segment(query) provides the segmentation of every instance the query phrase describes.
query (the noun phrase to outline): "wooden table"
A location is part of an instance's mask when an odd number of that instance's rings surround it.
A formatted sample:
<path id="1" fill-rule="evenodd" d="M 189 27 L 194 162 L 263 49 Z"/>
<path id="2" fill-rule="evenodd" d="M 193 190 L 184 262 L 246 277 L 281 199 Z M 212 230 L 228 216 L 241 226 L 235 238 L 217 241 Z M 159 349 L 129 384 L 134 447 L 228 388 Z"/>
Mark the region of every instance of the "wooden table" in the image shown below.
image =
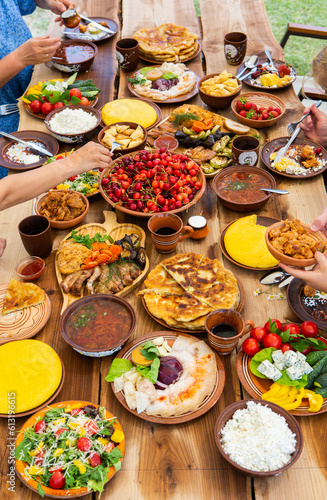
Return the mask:
<path id="1" fill-rule="evenodd" d="M 47 260 L 46 270 L 38 284 L 51 293 L 52 311 L 50 321 L 36 338 L 51 345 L 62 358 L 66 368 L 66 382 L 57 400 L 82 399 L 101 404 L 118 416 L 126 434 L 127 450 L 122 469 L 105 489 L 102 499 L 117 498 L 124 500 L 160 500 L 167 498 L 178 500 L 195 500 L 215 498 L 230 499 L 321 499 L 326 482 L 327 449 L 324 442 L 326 415 L 298 418 L 304 437 L 304 449 L 301 457 L 293 467 L 279 477 L 253 480 L 236 472 L 220 455 L 214 442 L 214 427 L 218 416 L 224 408 L 236 400 L 249 397 L 241 387 L 235 369 L 235 353 L 223 359 L 226 372 L 226 385 L 220 400 L 207 414 L 189 423 L 173 426 L 155 425 L 134 417 L 119 404 L 105 379 L 112 358 L 92 359 L 79 355 L 64 342 L 59 331 L 61 296 L 54 272 L 55 249 L 67 232 L 55 230 L 54 250 Z M 192 0 L 123 0 L 122 4 L 116 0 L 76 1 L 78 11 L 88 15 L 106 16 L 123 25 L 122 31 L 113 39 L 98 44 L 99 53 L 86 78 L 93 78 L 102 90 L 97 108 L 113 98 L 130 96 L 126 83 L 126 73 L 116 74 L 114 42 L 120 37 L 131 36 L 137 29 L 169 22 L 181 24 L 202 35 L 203 62 L 199 56 L 189 64 L 190 68 L 200 75 L 221 71 L 227 67 L 223 52 L 223 34 L 232 31 L 242 31 L 248 34 L 248 55 L 269 47 L 274 57 L 282 58 L 284 53 L 273 37 L 265 11 L 263 0 L 200 0 L 201 18 L 196 17 Z M 201 201 L 182 217 L 185 223 L 189 214 L 198 214 L 202 209 L 209 220 L 210 234 L 203 241 L 186 240 L 179 245 L 178 252 L 194 251 L 212 258 L 217 257 L 242 280 L 246 291 L 246 302 L 243 314 L 246 319 L 251 318 L 258 325 L 262 325 L 270 316 L 285 320 L 296 320 L 284 299 L 268 303 L 266 294 L 256 297 L 252 293 L 259 285 L 257 272 L 249 273 L 225 260 L 219 251 L 218 236 L 225 225 L 241 215 L 222 207 L 212 189 L 211 180 Z M 304 222 L 310 223 L 326 205 L 327 199 L 321 176 L 306 181 L 290 180 L 276 176 L 278 187 L 290 189 L 289 196 L 273 197 L 258 214 L 281 218 L 298 217 Z M 0 213 L 0 236 L 7 238 L 8 246 L 1 260 L 1 282 L 6 283 L 15 276 L 15 264 L 26 255 L 18 235 L 17 226 L 21 219 L 32 213 L 32 201 Z M 278 91 L 287 106 L 287 113 L 278 126 L 267 129 L 267 138 L 271 139 L 286 134 L 286 124 L 300 117 L 303 107 L 291 88 Z M 137 324 L 134 337 L 162 329 L 145 312 L 134 292 L 126 297 L 137 311 Z M 84 223 L 103 221 L 102 211 L 109 206 L 99 197 L 91 201 L 90 210 Z M 8 448 L 1 458 L 2 487 L 0 499 L 14 498 L 6 485 L 8 469 Z M 43 122 L 21 112 L 20 129 L 46 130 Z M 39 498 L 16 479 L 15 498 L 27 500 Z M 33 81 L 43 80 L 60 75 L 43 65 L 35 69 Z M 1 449 L 5 451 L 8 437 L 7 420 L 0 420 Z M 152 268 L 164 258 L 148 243 L 147 250 Z M 168 105 L 162 105 L 163 115 L 167 116 L 173 108 Z M 58 33 L 60 29 L 52 23 L 50 29 L 51 34 Z M 146 227 L 146 222 L 132 217 L 131 221 Z M 25 419 L 17 419 L 15 428 L 20 429 Z M 197 96 L 191 102 L 201 105 L 201 100 Z M 236 67 L 228 66 L 231 72 L 236 75 Z M 230 109 L 222 114 L 232 117 Z M 124 221 L 122 215 L 118 214 L 119 221 Z M 96 498 L 91 494 L 84 498 Z"/>

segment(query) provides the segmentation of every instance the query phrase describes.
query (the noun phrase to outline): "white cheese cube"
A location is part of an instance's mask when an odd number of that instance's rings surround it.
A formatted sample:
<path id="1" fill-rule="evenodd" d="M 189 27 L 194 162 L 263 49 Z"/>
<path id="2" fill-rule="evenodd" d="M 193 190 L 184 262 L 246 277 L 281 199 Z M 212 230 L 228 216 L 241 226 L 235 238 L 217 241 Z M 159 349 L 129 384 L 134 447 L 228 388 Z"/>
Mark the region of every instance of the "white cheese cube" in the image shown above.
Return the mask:
<path id="1" fill-rule="evenodd" d="M 299 361 L 300 360 L 304 362 L 306 361 L 306 356 L 300 352 L 298 351 L 296 351 L 296 353 Z"/>
<path id="2" fill-rule="evenodd" d="M 313 368 L 308 364 L 310 363 L 305 362 L 304 365 L 304 374 L 308 374 L 312 372 L 313 370 Z"/>
<path id="3" fill-rule="evenodd" d="M 292 351 L 286 351 L 284 354 L 285 364 L 285 368 L 293 366 L 298 359 L 299 359 L 296 352 Z"/>
<path id="4" fill-rule="evenodd" d="M 286 369 L 286 373 L 289 377 L 290 379 L 294 381 L 295 380 L 301 379 L 303 372 L 298 368 L 294 366 L 290 366 L 290 367 Z"/>
<path id="5" fill-rule="evenodd" d="M 280 363 L 283 359 L 283 352 L 281 350 L 277 350 L 272 352 L 272 357 L 275 364 L 278 363 Z"/>
<path id="6" fill-rule="evenodd" d="M 258 371 L 268 378 L 274 381 L 277 381 L 282 375 L 282 373 L 268 360 L 266 360 L 261 363 L 257 369 Z"/>

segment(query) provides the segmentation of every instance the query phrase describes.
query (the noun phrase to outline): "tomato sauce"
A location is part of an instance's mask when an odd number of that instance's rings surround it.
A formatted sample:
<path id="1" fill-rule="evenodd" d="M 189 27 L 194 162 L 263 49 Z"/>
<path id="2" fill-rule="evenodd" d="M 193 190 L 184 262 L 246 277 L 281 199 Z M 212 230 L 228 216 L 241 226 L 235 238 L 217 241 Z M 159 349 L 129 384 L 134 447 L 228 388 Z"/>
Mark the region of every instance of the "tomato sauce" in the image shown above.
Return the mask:
<path id="1" fill-rule="evenodd" d="M 173 137 L 169 135 L 164 135 L 162 136 L 157 138 L 154 143 L 154 146 L 159 149 L 162 148 L 166 148 L 169 150 L 173 150 L 177 148 L 179 144 L 177 140 Z"/>
<path id="2" fill-rule="evenodd" d="M 42 263 L 38 261 L 33 261 L 29 263 L 19 272 L 24 276 L 32 276 L 38 273 L 43 267 Z"/>
<path id="3" fill-rule="evenodd" d="M 66 327 L 66 333 L 73 343 L 82 348 L 92 349 L 96 350 L 103 349 L 108 349 L 120 345 L 119 342 L 124 338 L 132 326 L 133 320 L 132 316 L 125 306 L 117 302 L 100 299 L 77 307 L 67 320 Z"/>
<path id="4" fill-rule="evenodd" d="M 66 44 L 60 47 L 57 51 L 54 57 L 62 59 L 63 63 L 71 64 L 80 63 L 89 59 L 94 56 L 94 50 L 91 46 L 81 43 L 72 43 L 70 44 Z"/>
<path id="5" fill-rule="evenodd" d="M 217 189 L 222 197 L 226 200 L 241 203 L 249 203 L 262 200 L 266 196 L 265 192 L 260 190 L 260 188 L 270 188 L 271 184 L 270 181 L 260 174 L 243 172 L 235 172 L 225 176 L 218 182 Z"/>

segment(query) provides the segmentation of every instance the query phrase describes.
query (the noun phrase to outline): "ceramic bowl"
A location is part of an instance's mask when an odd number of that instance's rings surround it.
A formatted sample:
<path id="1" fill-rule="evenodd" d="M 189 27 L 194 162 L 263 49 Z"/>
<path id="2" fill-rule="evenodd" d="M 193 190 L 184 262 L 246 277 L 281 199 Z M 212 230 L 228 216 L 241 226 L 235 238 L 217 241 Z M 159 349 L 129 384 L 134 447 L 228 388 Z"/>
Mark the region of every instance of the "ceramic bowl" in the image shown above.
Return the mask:
<path id="1" fill-rule="evenodd" d="M 287 255 L 277 250 L 271 245 L 269 234 L 272 229 L 276 229 L 283 228 L 285 224 L 283 220 L 268 227 L 265 234 L 265 239 L 269 252 L 279 261 L 287 265 L 298 267 L 302 268 L 316 264 L 316 258 L 304 259 L 298 259 Z M 310 234 L 317 242 L 321 241 L 325 243 L 325 248 L 324 255 L 327 255 L 327 240 L 323 233 L 319 231 L 315 232 L 310 231 L 310 225 L 301 223 L 303 228 L 309 231 Z"/>
<path id="2" fill-rule="evenodd" d="M 244 117 L 241 116 L 236 110 L 236 104 L 239 98 L 232 99 L 231 107 L 232 111 L 239 122 L 247 126 L 257 129 L 270 127 L 274 125 L 283 118 L 286 110 L 286 106 L 282 100 L 276 96 L 272 94 L 263 93 L 259 92 L 251 92 L 247 93 L 243 93 L 240 98 L 246 98 L 248 102 L 252 102 L 252 103 L 257 105 L 258 109 L 262 107 L 267 108 L 271 106 L 274 108 L 278 108 L 281 110 L 281 114 L 278 117 L 267 120 L 256 120 Z"/>
<path id="3" fill-rule="evenodd" d="M 19 277 L 20 278 L 25 281 L 33 281 L 39 278 L 43 272 L 45 268 L 45 263 L 43 259 L 37 256 L 31 256 L 22 260 L 17 264 L 16 268 L 16 272 Z M 34 262 L 40 264 L 40 269 L 36 272 L 31 273 L 27 274 L 22 274 L 23 269 Z"/>
<path id="4" fill-rule="evenodd" d="M 243 166 L 240 165 L 236 166 L 232 166 L 221 170 L 214 178 L 212 184 L 213 189 L 216 194 L 222 203 L 225 207 L 233 210 L 241 212 L 245 212 L 257 210 L 266 204 L 272 195 L 272 193 L 262 192 L 263 196 L 261 200 L 252 202 L 245 202 L 243 203 L 230 200 L 224 197 L 218 189 L 219 182 L 227 176 L 236 173 L 246 173 L 259 174 L 261 175 L 270 182 L 270 188 L 276 188 L 276 182 L 273 176 L 268 172 L 260 168 L 249 166 Z"/>
<path id="5" fill-rule="evenodd" d="M 244 400 L 235 402 L 226 408 L 220 415 L 216 423 L 215 430 L 215 440 L 218 448 L 223 457 L 238 471 L 246 475 L 257 477 L 266 477 L 278 475 L 293 466 L 300 456 L 303 448 L 303 438 L 301 430 L 295 418 L 286 410 L 279 405 L 258 399 L 252 400 Z M 280 468 L 275 470 L 264 472 L 254 471 L 241 467 L 230 458 L 223 449 L 221 442 L 221 432 L 225 425 L 232 417 L 237 410 L 246 408 L 249 401 L 267 406 L 274 412 L 285 418 L 289 428 L 296 436 L 296 445 L 295 450 L 291 457 L 291 459 L 287 464 Z"/>
<path id="6" fill-rule="evenodd" d="M 98 142 L 104 146 L 108 149 L 111 150 L 111 148 L 106 145 L 106 144 L 102 142 L 102 139 L 106 131 L 110 129 L 112 126 L 119 125 L 126 125 L 130 128 L 133 129 L 137 129 L 138 126 L 140 126 L 142 130 L 144 137 L 144 139 L 136 146 L 131 148 L 121 149 L 116 149 L 113 154 L 114 157 L 131 153 L 136 151 L 140 149 L 143 149 L 146 143 L 147 135 L 146 129 L 144 127 L 133 122 L 118 122 L 110 125 L 106 126 L 99 132 L 98 137 Z"/>
<path id="7" fill-rule="evenodd" d="M 52 228 L 57 229 L 65 229 L 73 227 L 80 223 L 85 217 L 89 209 L 89 202 L 86 196 L 81 193 L 77 193 L 76 191 L 70 190 L 56 190 L 57 192 L 61 192 L 74 194 L 79 196 L 83 199 L 86 206 L 85 211 L 80 215 L 74 219 L 65 221 L 57 221 L 48 219 Z M 34 207 L 35 211 L 37 215 L 43 215 L 40 211 L 42 202 L 44 201 L 47 196 L 48 196 L 49 192 L 38 197 Z"/>
<path id="8" fill-rule="evenodd" d="M 52 63 L 57 70 L 68 73 L 72 73 L 85 71 L 89 69 L 93 62 L 96 55 L 98 51 L 97 46 L 93 43 L 89 41 L 81 40 L 67 40 L 61 42 L 61 45 L 52 59 Z M 67 46 L 74 46 L 75 51 L 82 50 L 81 47 L 84 46 L 91 47 L 93 50 L 93 55 L 90 55 L 87 59 L 81 58 L 75 58 L 74 62 L 70 61 L 65 62 L 55 58 L 59 55 L 58 53 L 62 48 Z"/>
<path id="9" fill-rule="evenodd" d="M 65 341 L 77 352 L 86 356 L 99 358 L 112 355 L 121 349 L 131 336 L 136 326 L 136 314 L 134 309 L 126 299 L 110 294 L 97 294 L 83 297 L 73 302 L 64 312 L 60 320 L 60 332 Z M 109 335 L 108 338 L 108 346 L 104 349 L 88 349 L 77 344 L 67 335 L 67 323 L 69 318 L 74 312 L 78 308 L 82 305 L 90 304 L 100 300 L 104 300 L 111 304 L 118 303 L 128 311 L 131 319 L 131 325 L 129 329 L 122 326 L 121 337 L 118 342 L 111 343 Z M 108 332 L 110 332 L 110 325 L 108 322 Z"/>
<path id="10" fill-rule="evenodd" d="M 72 110 L 77 109 L 81 109 L 90 114 L 96 117 L 97 121 L 96 125 L 90 129 L 78 134 L 75 133 L 67 134 L 55 132 L 52 129 L 50 125 L 51 118 L 56 114 L 68 109 L 67 107 L 62 107 L 54 110 L 49 113 L 46 117 L 44 122 L 46 127 L 53 136 L 60 141 L 65 143 L 72 144 L 85 140 L 85 136 L 90 133 L 96 130 L 99 125 L 101 121 L 101 117 L 100 112 L 96 109 L 88 106 L 78 105 L 72 105 L 68 108 Z"/>
<path id="11" fill-rule="evenodd" d="M 235 77 L 233 77 L 237 79 L 239 86 L 236 91 L 232 94 L 227 96 L 213 96 L 206 93 L 201 90 L 201 86 L 203 82 L 209 79 L 220 75 L 220 73 L 215 73 L 204 76 L 198 83 L 199 94 L 202 101 L 210 107 L 216 109 L 221 109 L 225 108 L 230 105 L 234 98 L 240 94 L 242 86 L 242 82 Z"/>

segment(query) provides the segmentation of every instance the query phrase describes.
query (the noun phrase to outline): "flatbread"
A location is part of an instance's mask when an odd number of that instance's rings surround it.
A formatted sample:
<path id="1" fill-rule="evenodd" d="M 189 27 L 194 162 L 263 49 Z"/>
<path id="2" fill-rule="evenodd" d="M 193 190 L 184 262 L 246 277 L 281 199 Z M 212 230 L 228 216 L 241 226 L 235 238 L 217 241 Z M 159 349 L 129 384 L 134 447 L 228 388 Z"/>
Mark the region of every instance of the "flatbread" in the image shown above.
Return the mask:
<path id="1" fill-rule="evenodd" d="M 2 311 L 2 316 L 28 307 L 35 306 L 41 303 L 45 300 L 45 292 L 39 287 L 33 283 L 27 282 L 22 283 L 12 278 L 8 286 L 8 290 L 5 296 L 4 303 Z"/>
<path id="2" fill-rule="evenodd" d="M 150 290 L 155 293 L 161 295 L 182 295 L 184 292 L 183 288 L 173 279 L 161 265 L 154 268 L 148 275 L 144 283 L 146 289 L 141 292 L 142 293 L 146 292 Z"/>

